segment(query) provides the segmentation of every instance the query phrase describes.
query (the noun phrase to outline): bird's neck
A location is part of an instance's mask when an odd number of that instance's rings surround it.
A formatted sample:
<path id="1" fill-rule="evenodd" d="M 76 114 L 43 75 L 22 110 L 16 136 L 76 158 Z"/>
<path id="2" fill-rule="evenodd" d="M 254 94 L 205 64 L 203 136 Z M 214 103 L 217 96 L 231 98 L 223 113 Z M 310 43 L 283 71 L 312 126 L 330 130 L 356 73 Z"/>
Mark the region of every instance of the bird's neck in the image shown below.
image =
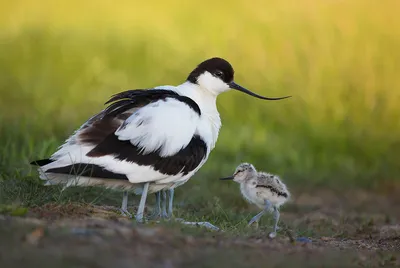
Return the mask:
<path id="1" fill-rule="evenodd" d="M 247 201 L 250 203 L 252 203 L 252 200 L 250 190 L 247 183 L 243 182 L 241 183 L 240 184 L 240 190 L 242 195 L 246 200 Z"/>
<path id="2" fill-rule="evenodd" d="M 216 108 L 216 103 L 217 95 L 216 95 L 205 89 L 197 85 L 188 81 L 176 87 L 176 92 L 181 95 L 186 96 L 192 99 L 198 104 L 200 108 L 202 113 L 209 114 L 218 113 L 217 106 Z"/>
<path id="3" fill-rule="evenodd" d="M 211 150 L 215 146 L 218 136 L 221 125 L 221 121 L 219 113 L 217 109 L 216 102 L 217 96 L 209 91 L 201 87 L 188 81 L 176 87 L 175 91 L 181 95 L 186 96 L 194 100 L 198 105 L 201 111 L 202 123 L 206 123 L 210 127 L 209 130 L 204 129 L 205 133 L 201 133 L 208 137 L 210 142 Z M 198 130 L 201 131 L 201 129 Z"/>

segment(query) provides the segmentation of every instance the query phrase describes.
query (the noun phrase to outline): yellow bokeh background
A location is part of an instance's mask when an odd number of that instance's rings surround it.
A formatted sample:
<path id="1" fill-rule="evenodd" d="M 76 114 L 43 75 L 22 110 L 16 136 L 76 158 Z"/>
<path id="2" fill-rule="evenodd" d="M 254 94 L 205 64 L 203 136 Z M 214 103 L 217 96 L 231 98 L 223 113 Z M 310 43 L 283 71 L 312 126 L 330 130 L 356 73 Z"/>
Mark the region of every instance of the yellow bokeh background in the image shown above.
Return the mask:
<path id="1" fill-rule="evenodd" d="M 236 69 L 236 82 L 258 93 L 272 97 L 293 95 L 290 101 L 267 103 L 236 93 L 226 93 L 219 98 L 218 105 L 222 115 L 223 126 L 215 154 L 205 168 L 213 172 L 232 169 L 238 160 L 249 160 L 296 177 L 336 178 L 338 169 L 344 178 L 397 179 L 395 175 L 399 170 L 400 100 L 400 1 L 341 0 L 230 1 L 74 1 L 3 1 L 0 5 L 0 72 L 0 111 L 3 122 L 20 121 L 42 122 L 48 119 L 61 127 L 56 131 L 48 124 L 42 128 L 44 138 L 54 137 L 60 141 L 86 119 L 99 110 L 110 95 L 122 90 L 181 83 L 194 66 L 208 57 L 219 56 L 228 59 Z M 3 123 L 3 134 L 11 137 L 7 129 Z"/>

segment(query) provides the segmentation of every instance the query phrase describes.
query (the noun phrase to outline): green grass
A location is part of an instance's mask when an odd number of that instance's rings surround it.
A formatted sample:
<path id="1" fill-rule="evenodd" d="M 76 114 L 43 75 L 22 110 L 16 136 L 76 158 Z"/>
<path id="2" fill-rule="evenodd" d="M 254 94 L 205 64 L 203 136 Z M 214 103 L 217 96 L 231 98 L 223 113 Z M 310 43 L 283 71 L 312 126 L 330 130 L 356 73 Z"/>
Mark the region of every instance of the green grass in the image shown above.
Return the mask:
<path id="1" fill-rule="evenodd" d="M 400 156 L 400 110 L 398 106 L 400 94 L 400 81 L 397 77 L 400 59 L 400 22 L 398 14 L 399 3 L 367 1 L 336 2 L 290 1 L 272 1 L 251 6 L 244 1 L 237 1 L 227 7 L 223 2 L 217 4 L 211 1 L 182 5 L 177 0 L 164 4 L 160 1 L 142 3 L 138 5 L 128 2 L 117 6 L 107 1 L 99 1 L 94 7 L 88 2 L 69 1 L 59 5 L 49 1 L 42 1 L 42 5 L 19 1 L 1 4 L 0 37 L 0 179 L 23 179 L 28 187 L 38 187 L 41 202 L 46 200 L 47 191 L 32 183 L 37 183 L 37 174 L 28 163 L 32 160 L 47 157 L 82 123 L 101 109 L 109 96 L 122 90 L 182 82 L 193 67 L 207 57 L 222 56 L 231 61 L 236 70 L 236 81 L 251 90 L 269 96 L 294 95 L 291 99 L 275 102 L 266 102 L 233 92 L 226 93 L 219 97 L 218 104 L 223 124 L 217 146 L 204 166 L 187 185 L 178 190 L 178 197 L 191 203 L 206 202 L 216 196 L 228 204 L 242 205 L 236 184 L 221 184 L 217 177 L 229 175 L 241 161 L 251 162 L 260 169 L 280 174 L 290 187 L 320 185 L 340 188 L 342 184 L 360 187 L 378 186 L 389 181 L 399 182 L 400 167 L 398 160 Z M 12 201 L 15 190 L 22 196 L 26 189 L 8 182 L 4 184 L 0 199 Z M 36 203 L 26 197 L 24 203 Z"/>

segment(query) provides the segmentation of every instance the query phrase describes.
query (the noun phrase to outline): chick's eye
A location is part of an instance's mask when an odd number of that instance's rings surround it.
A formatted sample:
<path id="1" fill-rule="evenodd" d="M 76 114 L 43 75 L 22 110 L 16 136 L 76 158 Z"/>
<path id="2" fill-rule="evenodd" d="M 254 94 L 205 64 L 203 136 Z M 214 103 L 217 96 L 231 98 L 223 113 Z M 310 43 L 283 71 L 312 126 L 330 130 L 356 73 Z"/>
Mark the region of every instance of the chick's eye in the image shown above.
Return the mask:
<path id="1" fill-rule="evenodd" d="M 216 72 L 215 70 L 215 75 L 220 78 L 223 79 L 224 77 L 224 73 L 222 71 L 218 70 Z"/>

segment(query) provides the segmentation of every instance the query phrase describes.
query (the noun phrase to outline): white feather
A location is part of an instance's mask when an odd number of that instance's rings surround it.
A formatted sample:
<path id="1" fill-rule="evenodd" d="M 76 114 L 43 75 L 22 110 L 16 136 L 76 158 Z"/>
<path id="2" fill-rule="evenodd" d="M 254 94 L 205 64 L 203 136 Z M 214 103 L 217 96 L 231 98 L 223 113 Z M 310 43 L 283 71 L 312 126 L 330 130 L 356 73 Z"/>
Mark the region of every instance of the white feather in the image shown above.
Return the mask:
<path id="1" fill-rule="evenodd" d="M 219 94 L 229 90 L 229 85 L 220 79 L 212 75 L 210 72 L 206 71 L 198 77 L 197 83 L 198 83 L 200 87 L 205 89 L 211 93 L 216 96 Z"/>
<path id="2" fill-rule="evenodd" d="M 186 104 L 178 100 L 171 98 L 167 98 L 145 106 L 134 113 L 119 127 L 115 133 L 119 140 L 128 140 L 133 144 L 139 147 L 146 154 L 153 152 L 160 149 L 160 155 L 163 157 L 174 155 L 180 150 L 188 145 L 195 133 L 199 120 L 199 115 L 191 108 Z"/>

